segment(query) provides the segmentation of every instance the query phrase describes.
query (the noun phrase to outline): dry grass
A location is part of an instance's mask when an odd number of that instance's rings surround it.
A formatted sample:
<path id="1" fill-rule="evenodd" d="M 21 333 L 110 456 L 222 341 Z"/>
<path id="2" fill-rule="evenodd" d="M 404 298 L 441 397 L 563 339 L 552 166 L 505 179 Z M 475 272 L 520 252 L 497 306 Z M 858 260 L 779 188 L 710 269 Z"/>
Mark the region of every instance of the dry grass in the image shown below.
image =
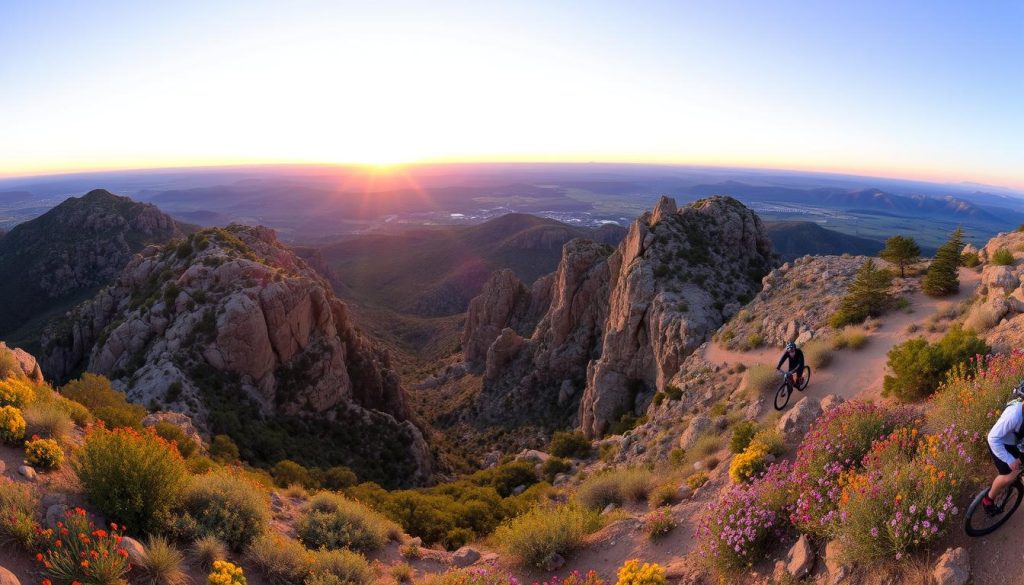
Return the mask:
<path id="1" fill-rule="evenodd" d="M 805 344 L 803 350 L 806 361 L 808 365 L 817 370 L 825 368 L 831 363 L 832 359 L 831 351 L 828 345 L 822 340 L 815 340 Z"/>
<path id="2" fill-rule="evenodd" d="M 760 397 L 771 393 L 775 391 L 781 382 L 781 375 L 772 367 L 762 364 L 757 364 L 746 370 L 744 381 L 744 393 L 748 399 L 755 400 Z"/>
<path id="3" fill-rule="evenodd" d="M 971 329 L 977 333 L 984 333 L 999 323 L 1001 316 L 996 313 L 990 305 L 986 304 L 979 304 L 971 310 L 964 322 L 965 328 Z"/>
<path id="4" fill-rule="evenodd" d="M 557 555 L 565 557 L 580 546 L 587 535 L 597 530 L 602 523 L 598 512 L 585 506 L 571 503 L 552 508 L 537 507 L 499 527 L 494 536 L 500 547 L 521 565 L 541 568 L 546 565 Z"/>
<path id="5" fill-rule="evenodd" d="M 614 470 L 591 477 L 582 483 L 577 491 L 577 500 L 589 509 L 601 510 L 610 504 L 622 505 L 627 502 L 641 502 L 646 500 L 654 485 L 654 477 L 651 471 L 638 468 L 627 468 Z"/>
<path id="6" fill-rule="evenodd" d="M 847 348 L 857 350 L 862 349 L 868 343 L 869 335 L 865 330 L 847 328 L 835 335 L 831 340 L 831 345 L 834 350 L 841 350 Z"/>

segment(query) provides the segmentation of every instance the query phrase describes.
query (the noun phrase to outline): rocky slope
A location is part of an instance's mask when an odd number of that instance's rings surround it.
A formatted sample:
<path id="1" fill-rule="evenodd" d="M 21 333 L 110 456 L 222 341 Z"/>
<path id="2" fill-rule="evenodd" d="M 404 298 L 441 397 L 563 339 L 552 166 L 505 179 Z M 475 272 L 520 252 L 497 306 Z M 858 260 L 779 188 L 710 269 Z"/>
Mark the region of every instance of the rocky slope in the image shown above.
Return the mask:
<path id="1" fill-rule="evenodd" d="M 965 325 L 984 335 L 987 343 L 997 352 L 1004 352 L 1020 347 L 1024 339 L 1024 288 L 1021 283 L 1024 278 L 1024 232 L 1017 231 L 998 234 L 979 250 L 970 247 L 964 252 L 977 252 L 981 261 L 981 282 L 972 301 L 965 321 Z M 995 264 L 992 259 L 997 250 L 1005 250 L 1015 258 L 1010 265 Z"/>
<path id="2" fill-rule="evenodd" d="M 23 341 L 33 332 L 22 334 L 17 330 L 32 319 L 81 298 L 113 280 L 125 266 L 134 254 L 150 243 L 163 243 L 183 235 L 182 226 L 153 206 L 135 202 L 128 198 L 114 195 L 104 190 L 94 190 L 82 197 L 70 198 L 40 217 L 16 226 L 0 240 L 0 291 L 0 336 L 9 337 L 13 334 Z"/>
<path id="3" fill-rule="evenodd" d="M 662 197 L 655 209 L 637 218 L 616 250 L 591 241 L 575 240 L 564 246 L 558 269 L 550 279 L 541 280 L 529 291 L 509 274 L 495 275 L 471 305 L 463 338 L 465 357 L 470 368 L 483 369 L 482 389 L 475 403 L 475 418 L 495 422 L 521 420 L 565 421 L 576 416 L 586 434 L 597 437 L 625 415 L 643 412 L 653 395 L 677 372 L 684 358 L 757 292 L 761 279 L 777 262 L 761 221 L 755 214 L 733 199 L 715 196 L 677 210 L 674 200 Z M 539 313 L 546 302 L 542 317 L 530 332 L 531 316 Z"/>
<path id="4" fill-rule="evenodd" d="M 272 229 L 231 225 L 228 229 L 208 229 L 165 247 L 150 246 L 133 259 L 114 283 L 46 330 L 43 340 L 43 372 L 60 381 L 84 369 L 109 376 L 134 402 L 188 414 L 206 431 L 231 434 L 251 458 L 272 462 L 287 455 L 316 465 L 349 464 L 365 477 L 392 484 L 422 483 L 430 474 L 430 455 L 421 433 L 411 421 L 405 396 L 387 356 L 354 327 L 345 304 L 335 298 L 327 282 L 290 250 L 278 242 Z M 394 457 L 380 465 L 381 451 Z"/>

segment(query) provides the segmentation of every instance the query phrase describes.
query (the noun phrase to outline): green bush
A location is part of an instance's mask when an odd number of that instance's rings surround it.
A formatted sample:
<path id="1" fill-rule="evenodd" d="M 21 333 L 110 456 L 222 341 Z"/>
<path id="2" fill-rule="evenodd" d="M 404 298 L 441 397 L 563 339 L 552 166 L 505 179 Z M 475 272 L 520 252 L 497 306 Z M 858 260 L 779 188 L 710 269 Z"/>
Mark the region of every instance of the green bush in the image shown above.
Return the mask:
<path id="1" fill-rule="evenodd" d="M 673 483 L 666 483 L 652 490 L 648 498 L 648 505 L 652 510 L 666 506 L 673 505 L 679 501 L 679 488 Z"/>
<path id="2" fill-rule="evenodd" d="M 1005 248 L 1000 248 L 992 253 L 990 260 L 990 264 L 1001 266 L 1009 266 L 1014 264 L 1015 260 L 1013 253 L 1009 250 Z"/>
<path id="3" fill-rule="evenodd" d="M 82 404 L 96 417 L 104 421 L 109 428 L 123 427 L 141 429 L 141 422 L 148 412 L 141 406 L 128 403 L 123 393 L 119 392 L 112 387 L 110 382 L 106 377 L 90 373 L 84 373 L 80 378 L 72 381 L 61 388 L 60 393 L 70 400 Z"/>
<path id="4" fill-rule="evenodd" d="M 730 439 L 729 448 L 732 453 L 738 454 L 744 451 L 759 429 L 758 424 L 754 421 L 748 420 L 744 420 L 734 424 L 732 435 Z"/>
<path id="5" fill-rule="evenodd" d="M 683 394 L 683 390 L 677 386 L 669 384 L 664 387 L 664 392 L 667 398 L 671 400 L 680 400 Z"/>
<path id="6" fill-rule="evenodd" d="M 271 470 L 275 485 L 284 488 L 293 485 L 300 485 L 307 488 L 311 488 L 316 487 L 316 483 L 310 471 L 303 466 L 293 461 L 287 459 L 278 462 Z"/>
<path id="7" fill-rule="evenodd" d="M 978 253 L 974 252 L 970 252 L 961 254 L 961 265 L 970 268 L 974 268 L 980 265 L 981 261 Z"/>
<path id="8" fill-rule="evenodd" d="M 890 397 L 905 402 L 923 399 L 934 392 L 952 367 L 977 355 L 988 354 L 989 347 L 971 331 L 963 329 L 959 326 L 953 326 L 937 344 L 931 344 L 922 338 L 915 338 L 894 347 L 889 352 L 887 365 L 892 375 L 886 375 L 883 382 L 883 396 Z"/>
<path id="9" fill-rule="evenodd" d="M 152 432 L 140 433 L 131 429 L 120 428 L 111 430 L 98 427 L 91 429 L 73 461 L 73 467 L 89 500 L 110 519 L 127 526 L 134 532 L 147 533 L 157 528 L 167 521 L 169 512 L 179 501 L 188 479 L 184 461 L 175 448 Z"/>
<path id="10" fill-rule="evenodd" d="M 347 550 L 320 550 L 311 553 L 310 575 L 304 580 L 304 585 L 313 585 L 319 583 L 342 585 L 367 585 L 374 582 L 375 575 L 370 565 L 363 556 Z"/>
<path id="11" fill-rule="evenodd" d="M 360 503 L 329 492 L 321 492 L 311 499 L 306 510 L 296 524 L 296 532 L 301 542 L 311 549 L 337 549 L 344 548 L 361 552 L 373 552 L 384 546 L 390 538 L 399 534 L 400 530 L 391 521 Z"/>
<path id="12" fill-rule="evenodd" d="M 17 483 L 0 475 L 0 546 L 16 546 L 27 552 L 36 552 L 35 548 L 39 538 L 37 530 L 36 515 L 39 506 L 38 496 L 29 484 Z"/>
<path id="13" fill-rule="evenodd" d="M 214 536 L 206 536 L 198 538 L 192 545 L 191 550 L 191 556 L 193 560 L 203 571 L 208 572 L 212 569 L 214 562 L 226 560 L 228 553 L 227 546 L 219 539 Z"/>
<path id="14" fill-rule="evenodd" d="M 238 447 L 230 437 L 222 434 L 218 434 L 213 437 L 209 449 L 210 457 L 215 461 L 223 463 L 233 463 L 238 461 L 240 457 L 240 453 Z"/>
<path id="15" fill-rule="evenodd" d="M 587 507 L 570 503 L 553 508 L 537 507 L 503 525 L 496 531 L 494 536 L 500 547 L 521 565 L 539 568 L 545 568 L 556 555 L 566 556 L 581 545 L 585 537 L 600 527 L 600 517 L 598 512 Z"/>
<path id="16" fill-rule="evenodd" d="M 577 500 L 586 507 L 600 511 L 610 504 L 622 505 L 627 502 L 640 502 L 646 500 L 647 496 L 653 487 L 654 478 L 652 473 L 646 469 L 634 468 L 621 468 L 612 470 L 590 477 L 579 486 L 576 496 Z"/>
<path id="17" fill-rule="evenodd" d="M 25 443 L 25 461 L 30 465 L 37 468 L 45 470 L 52 470 L 57 468 L 64 462 L 64 452 L 55 440 L 35 437 Z"/>
<path id="18" fill-rule="evenodd" d="M 922 291 L 931 296 L 944 296 L 956 293 L 959 289 L 959 277 L 958 270 L 961 260 L 961 252 L 964 246 L 962 229 L 957 228 L 951 235 L 948 241 L 938 249 L 933 260 L 929 266 L 926 274 L 921 283 Z"/>
<path id="19" fill-rule="evenodd" d="M 868 336 L 865 331 L 847 329 L 837 334 L 832 338 L 832 349 L 839 350 L 848 348 L 855 350 L 862 349 L 868 342 Z"/>
<path id="20" fill-rule="evenodd" d="M 572 469 L 571 464 L 563 458 L 551 456 L 542 464 L 541 473 L 545 481 L 549 482 L 553 482 L 556 476 Z"/>
<path id="21" fill-rule="evenodd" d="M 261 489 L 246 478 L 237 473 L 227 470 L 221 470 L 192 478 L 184 492 L 179 505 L 174 510 L 174 531 L 181 536 L 193 540 L 212 536 L 236 551 L 242 551 L 267 529 L 270 519 L 267 497 Z"/>
<path id="22" fill-rule="evenodd" d="M 358 484 L 358 477 L 350 468 L 343 466 L 330 467 L 324 474 L 323 483 L 324 488 L 337 491 Z"/>
<path id="23" fill-rule="evenodd" d="M 373 572 L 369 564 L 361 555 L 349 551 L 339 550 L 310 551 L 294 540 L 288 539 L 276 534 L 267 534 L 254 542 L 247 552 L 246 557 L 249 561 L 267 580 L 272 585 L 367 585 L 373 581 Z"/>
<path id="24" fill-rule="evenodd" d="M 174 443 L 180 454 L 186 459 L 195 454 L 198 450 L 198 444 L 191 438 L 178 426 L 166 421 L 158 421 L 153 428 L 158 435 L 169 442 Z"/>
<path id="25" fill-rule="evenodd" d="M 36 394 L 34 388 L 27 380 L 20 377 L 12 377 L 5 379 L 0 379 L 0 406 L 12 406 L 19 409 L 23 409 L 35 400 Z"/>
<path id="26" fill-rule="evenodd" d="M 591 450 L 591 442 L 580 432 L 564 432 L 560 431 L 553 434 L 549 447 L 549 453 L 554 456 L 565 458 L 574 458 L 583 459 L 589 457 Z"/>
<path id="27" fill-rule="evenodd" d="M 884 313 L 890 306 L 892 302 L 892 297 L 889 290 L 892 280 L 892 275 L 889 271 L 877 268 L 873 260 L 868 259 L 859 269 L 845 296 L 841 300 L 837 310 L 830 320 L 830 325 L 837 329 L 847 325 L 863 323 L 868 317 L 877 317 Z"/>

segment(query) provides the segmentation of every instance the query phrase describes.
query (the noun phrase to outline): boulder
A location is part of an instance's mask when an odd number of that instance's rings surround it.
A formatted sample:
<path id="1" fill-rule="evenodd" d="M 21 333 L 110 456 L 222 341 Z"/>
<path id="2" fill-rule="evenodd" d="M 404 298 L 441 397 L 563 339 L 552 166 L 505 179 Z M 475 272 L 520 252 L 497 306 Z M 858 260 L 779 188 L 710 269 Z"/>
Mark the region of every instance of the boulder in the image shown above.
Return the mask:
<path id="1" fill-rule="evenodd" d="M 143 563 L 145 559 L 145 549 L 141 543 L 132 538 L 125 536 L 120 543 L 120 547 L 127 552 L 129 561 L 134 565 L 139 565 Z"/>
<path id="2" fill-rule="evenodd" d="M 480 559 L 481 555 L 476 549 L 468 546 L 464 546 L 456 550 L 452 555 L 452 561 L 455 566 L 461 568 L 470 566 Z"/>
<path id="3" fill-rule="evenodd" d="M 827 412 L 845 402 L 843 398 L 837 395 L 829 394 L 821 399 L 821 406 L 822 412 Z"/>
<path id="4" fill-rule="evenodd" d="M 936 585 L 965 585 L 970 579 L 970 562 L 968 553 L 962 546 L 955 549 L 947 549 L 941 557 L 937 560 L 932 574 Z"/>
<path id="5" fill-rule="evenodd" d="M 832 540 L 826 544 L 824 561 L 827 571 L 828 585 L 842 585 L 847 582 L 850 578 L 852 570 L 850 566 L 846 564 L 842 561 L 842 546 L 837 540 Z"/>
<path id="6" fill-rule="evenodd" d="M 785 561 L 785 568 L 787 573 L 796 579 L 801 579 L 810 573 L 814 565 L 815 559 L 815 555 L 806 535 L 801 535 L 800 537 L 790 550 Z"/>
<path id="7" fill-rule="evenodd" d="M 799 439 L 806 433 L 812 424 L 822 412 L 822 407 L 820 401 L 811 397 L 804 397 L 785 414 L 778 422 L 776 428 L 790 439 Z"/>
<path id="8" fill-rule="evenodd" d="M 27 465 L 22 465 L 18 467 L 18 472 L 29 481 L 34 481 L 38 478 L 36 471 L 31 467 Z"/>
<path id="9" fill-rule="evenodd" d="M 680 437 L 679 442 L 679 447 L 683 449 L 688 449 L 693 446 L 702 433 L 712 426 L 712 420 L 704 414 L 698 414 L 692 418 L 686 429 Z"/>

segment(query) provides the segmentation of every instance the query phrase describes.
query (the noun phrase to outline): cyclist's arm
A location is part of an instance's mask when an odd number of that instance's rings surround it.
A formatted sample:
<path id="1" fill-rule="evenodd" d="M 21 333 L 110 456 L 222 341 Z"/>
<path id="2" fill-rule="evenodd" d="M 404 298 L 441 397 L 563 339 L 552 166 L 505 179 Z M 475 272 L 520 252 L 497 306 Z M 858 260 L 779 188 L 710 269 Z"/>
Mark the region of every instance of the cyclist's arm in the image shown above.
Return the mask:
<path id="1" fill-rule="evenodd" d="M 802 350 L 798 350 L 795 360 L 791 360 L 791 372 L 799 372 L 803 369 L 805 362 L 804 355 Z M 794 365 L 793 362 L 797 362 Z"/>
<path id="2" fill-rule="evenodd" d="M 1006 408 L 989 432 L 987 437 L 988 443 L 993 453 L 1001 460 L 1009 465 L 1013 465 L 1017 460 L 1013 455 L 1009 453 L 1004 442 L 1004 438 L 1012 435 L 1020 426 L 1022 416 L 1021 411 L 1021 406 L 1017 403 Z"/>
<path id="3" fill-rule="evenodd" d="M 781 369 L 782 365 L 788 358 L 788 354 L 784 353 L 780 359 L 777 365 L 777 370 Z"/>

